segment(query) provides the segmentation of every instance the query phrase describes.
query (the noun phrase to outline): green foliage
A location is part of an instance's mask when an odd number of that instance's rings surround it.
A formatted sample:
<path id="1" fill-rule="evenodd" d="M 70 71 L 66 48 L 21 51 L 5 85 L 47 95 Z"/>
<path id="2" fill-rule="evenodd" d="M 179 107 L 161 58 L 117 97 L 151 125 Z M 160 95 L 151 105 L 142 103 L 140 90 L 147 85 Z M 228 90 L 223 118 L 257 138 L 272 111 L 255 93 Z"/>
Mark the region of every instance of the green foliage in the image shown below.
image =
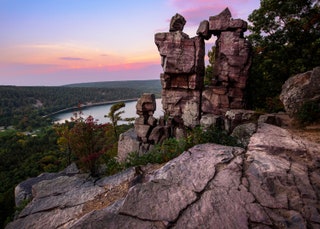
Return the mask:
<path id="1" fill-rule="evenodd" d="M 211 85 L 212 80 L 214 76 L 214 69 L 215 57 L 216 47 L 214 46 L 212 46 L 211 50 L 208 51 L 209 64 L 207 65 L 205 70 L 204 85 Z"/>
<path id="2" fill-rule="evenodd" d="M 87 85 L 88 87 L 67 87 L 27 87 L 5 86 L 0 86 L 0 126 L 9 126 L 13 125 L 18 129 L 23 130 L 42 127 L 51 124 L 52 120 L 45 116 L 63 109 L 75 107 L 75 108 L 80 104 L 84 104 L 97 103 L 116 100 L 134 99 L 140 97 L 142 93 L 150 91 L 160 95 L 161 87 L 159 80 L 151 81 L 117 82 L 108 82 L 101 84 Z"/>
<path id="3" fill-rule="evenodd" d="M 174 138 L 170 138 L 165 140 L 162 144 L 158 144 L 153 147 L 155 148 L 145 154 L 141 155 L 140 156 L 137 152 L 133 152 L 129 154 L 125 166 L 128 167 L 140 165 L 145 165 L 149 163 L 156 164 L 156 163 L 160 164 L 168 161 L 176 157 L 186 150 L 185 140 L 178 140 Z"/>
<path id="4" fill-rule="evenodd" d="M 97 175 L 98 163 L 100 156 L 104 154 L 108 149 L 112 147 L 111 145 L 105 145 L 108 141 L 106 133 L 111 130 L 111 124 L 98 124 L 91 115 L 83 121 L 82 119 L 76 121 L 74 125 L 69 132 L 69 145 L 72 153 L 79 159 L 78 166 L 86 171 L 89 171 L 93 176 Z"/>
<path id="5" fill-rule="evenodd" d="M 295 0 L 289 1 L 267 0 L 261 0 L 261 5 L 259 9 L 253 11 L 249 16 L 249 21 L 251 22 L 249 39 L 253 45 L 253 61 L 250 74 L 248 81 L 248 102 L 251 108 L 266 108 L 270 111 L 274 111 L 272 107 L 268 106 L 268 102 L 280 94 L 283 83 L 291 76 L 311 69 L 319 65 L 320 61 L 320 9 L 319 4 L 312 0 Z"/>
<path id="6" fill-rule="evenodd" d="M 30 203 L 31 199 L 27 199 L 23 200 L 19 206 L 15 207 L 15 213 L 16 215 L 20 214 L 21 211 Z"/>
<path id="7" fill-rule="evenodd" d="M 237 139 L 227 134 L 225 131 L 215 127 L 211 127 L 205 130 L 204 131 L 201 127 L 197 127 L 190 131 L 188 135 L 187 140 L 187 147 L 189 148 L 195 145 L 207 143 L 213 143 L 230 146 L 237 146 L 242 147 L 242 145 L 237 142 Z"/>
<path id="8" fill-rule="evenodd" d="M 212 127 L 204 131 L 201 127 L 197 127 L 191 130 L 190 130 L 186 138 L 180 139 L 170 138 L 165 140 L 162 144 L 158 144 L 154 146 L 154 148 L 147 153 L 140 156 L 137 152 L 130 153 L 127 159 L 126 167 L 141 165 L 145 165 L 149 163 L 158 163 L 158 164 L 166 162 L 178 156 L 183 152 L 192 147 L 199 144 L 208 143 L 214 143 L 223 145 L 234 146 L 243 146 L 238 143 L 236 139 L 230 136 L 225 132 L 217 128 Z"/>
<path id="9" fill-rule="evenodd" d="M 298 111 L 296 115 L 296 119 L 298 120 L 299 124 L 309 124 L 320 120 L 320 104 L 316 102 L 310 101 L 305 103 L 304 103 Z"/>
<path id="10" fill-rule="evenodd" d="M 54 130 L 50 127 L 44 128 L 36 132 L 31 135 L 13 130 L 8 130 L 0 133 L 0 214 L 0 228 L 5 224 L 3 223 L 10 221 L 15 211 L 14 204 L 14 186 L 30 177 L 35 177 L 44 172 L 57 172 L 64 168 L 67 164 L 64 155 L 59 151 L 56 143 L 57 137 Z"/>

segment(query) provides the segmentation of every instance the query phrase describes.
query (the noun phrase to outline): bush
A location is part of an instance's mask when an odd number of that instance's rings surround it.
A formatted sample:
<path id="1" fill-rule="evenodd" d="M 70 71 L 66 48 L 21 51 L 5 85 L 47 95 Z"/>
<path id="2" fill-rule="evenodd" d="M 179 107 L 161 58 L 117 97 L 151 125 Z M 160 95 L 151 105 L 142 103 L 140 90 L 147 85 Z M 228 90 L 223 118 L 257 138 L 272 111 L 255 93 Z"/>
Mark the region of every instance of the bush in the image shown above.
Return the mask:
<path id="1" fill-rule="evenodd" d="M 313 101 L 309 101 L 309 102 L 304 103 L 298 111 L 295 118 L 296 118 L 300 125 L 301 124 L 309 124 L 320 120 L 320 104 Z"/>
<path id="2" fill-rule="evenodd" d="M 238 143 L 236 138 L 229 136 L 226 132 L 214 127 L 204 130 L 200 127 L 196 127 L 188 132 L 187 137 L 183 139 L 170 138 L 166 140 L 161 144 L 155 145 L 153 149 L 146 154 L 140 155 L 136 152 L 130 153 L 127 159 L 125 166 L 126 167 L 141 165 L 145 165 L 149 163 L 157 163 L 159 164 L 164 163 L 178 156 L 185 151 L 190 148 L 194 146 L 199 144 L 210 143 L 214 143 L 223 145 L 234 146 L 243 146 Z"/>

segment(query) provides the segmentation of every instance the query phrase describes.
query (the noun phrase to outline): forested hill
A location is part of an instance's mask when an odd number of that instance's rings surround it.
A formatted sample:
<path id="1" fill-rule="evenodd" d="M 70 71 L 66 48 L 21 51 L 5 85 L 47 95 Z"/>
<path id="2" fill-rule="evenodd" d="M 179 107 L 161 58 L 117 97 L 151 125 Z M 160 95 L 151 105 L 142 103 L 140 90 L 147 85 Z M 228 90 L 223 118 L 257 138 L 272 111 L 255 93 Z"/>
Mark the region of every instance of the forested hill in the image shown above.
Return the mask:
<path id="1" fill-rule="evenodd" d="M 159 95 L 161 90 L 161 86 L 159 81 L 151 81 L 123 81 L 123 83 L 119 81 L 115 82 L 107 82 L 69 85 L 58 87 L 29 87 L 7 86 L 0 86 L 0 126 L 8 126 L 13 125 L 20 129 L 24 129 L 28 127 L 37 127 L 37 125 L 43 125 L 50 120 L 39 119 L 44 116 L 56 111 L 71 107 L 78 106 L 79 104 L 98 103 L 108 101 L 138 98 L 144 93 L 154 93 Z"/>
<path id="2" fill-rule="evenodd" d="M 63 85 L 66 87 L 76 87 L 97 88 L 120 88 L 118 87 L 127 88 L 131 88 L 139 90 L 145 92 L 157 94 L 159 95 L 161 90 L 161 87 L 160 80 L 134 80 L 130 81 L 109 81 L 101 82 L 83 83 L 75 84 Z"/>

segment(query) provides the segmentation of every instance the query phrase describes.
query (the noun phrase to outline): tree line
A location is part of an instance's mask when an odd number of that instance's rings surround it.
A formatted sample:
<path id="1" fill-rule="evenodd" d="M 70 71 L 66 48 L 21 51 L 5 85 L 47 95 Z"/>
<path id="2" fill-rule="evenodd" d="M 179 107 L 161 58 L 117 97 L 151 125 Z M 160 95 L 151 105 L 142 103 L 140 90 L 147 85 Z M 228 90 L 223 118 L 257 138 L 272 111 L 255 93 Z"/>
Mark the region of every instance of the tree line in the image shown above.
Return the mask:
<path id="1" fill-rule="evenodd" d="M 50 124 L 51 120 L 42 118 L 44 116 L 56 111 L 71 107 L 76 107 L 82 104 L 94 103 L 117 100 L 122 100 L 135 98 L 139 98 L 145 91 L 139 89 L 119 87 L 117 88 L 104 88 L 90 87 L 86 88 L 74 87 L 27 87 L 5 86 L 0 86 L 0 126 L 10 126 L 12 125 L 19 129 L 31 129 Z M 156 90 L 160 90 L 160 83 Z"/>

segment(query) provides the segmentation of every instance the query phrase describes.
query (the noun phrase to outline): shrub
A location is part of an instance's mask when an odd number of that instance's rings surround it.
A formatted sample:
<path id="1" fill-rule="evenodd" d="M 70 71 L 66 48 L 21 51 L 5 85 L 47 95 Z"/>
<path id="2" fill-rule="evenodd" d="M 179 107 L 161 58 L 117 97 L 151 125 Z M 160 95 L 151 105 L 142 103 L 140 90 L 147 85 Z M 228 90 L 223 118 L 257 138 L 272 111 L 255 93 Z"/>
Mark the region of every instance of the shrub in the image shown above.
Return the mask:
<path id="1" fill-rule="evenodd" d="M 139 156 L 139 153 L 135 152 L 130 153 L 127 159 L 125 166 L 126 167 L 141 165 L 145 165 L 149 163 L 163 163 L 168 161 L 178 156 L 186 150 L 196 145 L 206 143 L 214 143 L 223 145 L 234 146 L 243 146 L 238 143 L 236 138 L 229 136 L 226 132 L 214 127 L 204 130 L 200 126 L 188 131 L 187 137 L 183 139 L 170 138 L 166 140 L 161 144 L 154 145 L 154 148 L 147 153 Z"/>
<path id="2" fill-rule="evenodd" d="M 300 124 L 309 124 L 316 121 L 320 120 L 320 104 L 313 101 L 310 101 L 303 104 L 298 111 L 295 117 L 299 123 Z"/>

